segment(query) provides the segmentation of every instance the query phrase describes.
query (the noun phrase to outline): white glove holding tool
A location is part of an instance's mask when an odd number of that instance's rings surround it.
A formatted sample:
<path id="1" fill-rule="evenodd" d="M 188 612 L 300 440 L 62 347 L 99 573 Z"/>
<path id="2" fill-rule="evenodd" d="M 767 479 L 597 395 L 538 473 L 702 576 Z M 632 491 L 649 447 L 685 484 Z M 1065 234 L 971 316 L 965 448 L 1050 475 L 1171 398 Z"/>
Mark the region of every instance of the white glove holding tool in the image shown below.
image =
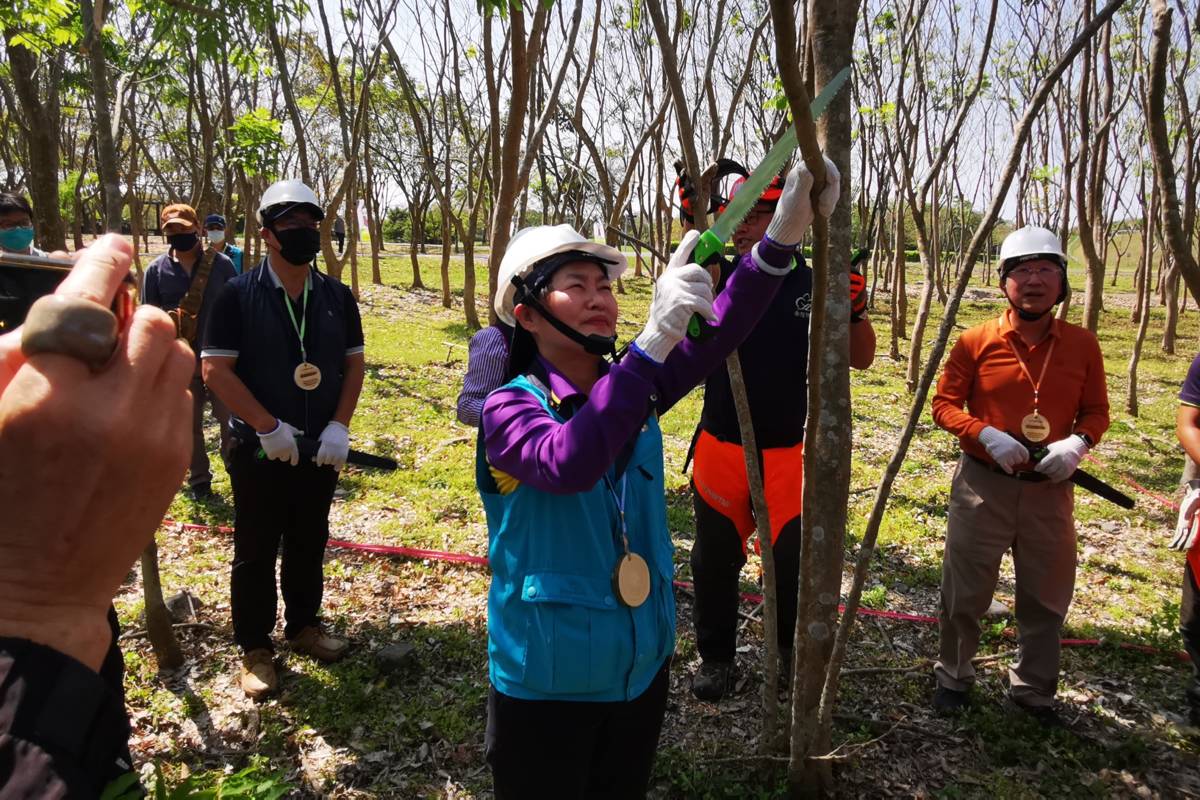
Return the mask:
<path id="1" fill-rule="evenodd" d="M 1087 454 L 1089 447 L 1082 437 L 1076 434 L 1072 435 L 1047 445 L 1047 453 L 1038 463 L 1035 467 L 1035 471 L 1045 474 L 1053 482 L 1060 482 L 1069 478 L 1074 473 L 1083 457 Z"/>
<path id="2" fill-rule="evenodd" d="M 258 433 L 261 446 L 268 459 L 286 461 L 295 467 L 299 462 L 299 453 L 295 438 L 300 432 L 289 424 L 277 419 L 276 427 L 268 433 Z"/>
<path id="3" fill-rule="evenodd" d="M 687 263 L 700 233 L 694 230 L 685 234 L 665 269 L 656 282 L 648 319 L 643 330 L 634 341 L 634 346 L 654 362 L 662 364 L 675 346 L 686 335 L 689 321 L 694 313 L 712 322 L 717 321 L 713 309 L 713 286 L 709 271 L 695 263 Z"/>
<path id="4" fill-rule="evenodd" d="M 1020 464 L 1027 462 L 1030 458 L 1028 450 L 1012 436 L 991 426 L 986 426 L 978 435 L 978 440 L 986 449 L 990 457 L 1008 474 L 1012 474 L 1015 467 Z"/>
<path id="5" fill-rule="evenodd" d="M 774 214 L 765 234 L 775 243 L 785 246 L 794 246 L 799 244 L 814 218 L 811 196 L 814 179 L 805 162 L 800 162 L 789 172 Z M 827 219 L 832 213 L 840 197 L 841 181 L 840 171 L 828 157 L 823 157 L 826 173 L 826 184 L 818 198 L 817 211 Z"/>
<path id="6" fill-rule="evenodd" d="M 322 432 L 319 438 L 320 445 L 318 451 L 312 460 L 318 465 L 332 465 L 339 473 L 346 463 L 349 451 L 349 429 L 341 423 L 336 421 L 330 421 Z"/>
<path id="7" fill-rule="evenodd" d="M 1189 481 L 1188 490 L 1179 506 L 1179 513 L 1173 539 L 1169 545 L 1171 549 L 1179 551 L 1188 551 L 1195 544 L 1197 537 L 1197 529 L 1194 523 L 1197 510 L 1200 509 L 1200 478 Z"/>

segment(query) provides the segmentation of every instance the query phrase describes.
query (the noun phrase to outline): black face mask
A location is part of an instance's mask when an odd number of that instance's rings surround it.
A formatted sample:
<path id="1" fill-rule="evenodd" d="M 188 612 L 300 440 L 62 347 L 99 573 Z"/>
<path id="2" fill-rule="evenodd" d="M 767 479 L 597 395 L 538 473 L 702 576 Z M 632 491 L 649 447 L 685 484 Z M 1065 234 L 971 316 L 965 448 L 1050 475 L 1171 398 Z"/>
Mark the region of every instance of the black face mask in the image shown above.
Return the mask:
<path id="1" fill-rule="evenodd" d="M 280 255 L 288 262 L 295 265 L 307 264 L 313 260 L 321 247 L 321 236 L 319 230 L 307 227 L 273 231 L 280 245 Z"/>
<path id="2" fill-rule="evenodd" d="M 177 252 L 189 252 L 197 247 L 199 240 L 197 233 L 182 233 L 168 236 L 167 239 L 171 247 Z"/>

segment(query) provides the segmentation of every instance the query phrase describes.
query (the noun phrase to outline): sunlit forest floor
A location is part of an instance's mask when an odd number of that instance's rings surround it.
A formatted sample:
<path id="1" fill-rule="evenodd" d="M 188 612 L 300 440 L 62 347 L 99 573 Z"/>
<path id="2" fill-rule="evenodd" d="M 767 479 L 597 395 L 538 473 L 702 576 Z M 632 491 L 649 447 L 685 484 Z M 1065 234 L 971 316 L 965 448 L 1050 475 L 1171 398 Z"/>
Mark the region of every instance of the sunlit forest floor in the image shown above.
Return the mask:
<path id="1" fill-rule="evenodd" d="M 1124 413 L 1128 363 L 1135 333 L 1125 293 L 1111 298 L 1100 327 L 1113 412 L 1113 426 L 1086 468 L 1138 498 L 1131 513 L 1080 490 L 1076 492 L 1080 567 L 1066 637 L 1102 640 L 1103 646 L 1065 649 L 1060 693 L 1069 727 L 1048 733 L 1006 709 L 1003 693 L 1016 635 L 1010 617 L 988 621 L 981 655 L 999 656 L 982 667 L 974 709 L 960 720 L 944 721 L 928 709 L 933 682 L 925 660 L 936 654 L 936 628 L 917 623 L 862 618 L 852 638 L 847 669 L 885 668 L 891 671 L 849 674 L 843 682 L 834 739 L 844 757 L 834 767 L 844 797 L 1200 796 L 1200 733 L 1185 728 L 1184 684 L 1191 668 L 1176 656 L 1182 556 L 1165 548 L 1173 511 L 1123 482 L 1124 476 L 1174 500 L 1183 459 L 1173 433 L 1177 391 L 1198 345 L 1195 308 L 1181 318 L 1175 356 L 1161 352 L 1163 310 L 1155 306 L 1139 372 L 1139 417 Z M 398 560 L 331 548 L 326 559 L 325 620 L 355 643 L 348 659 L 329 668 L 282 652 L 282 690 L 276 698 L 257 705 L 241 696 L 228 607 L 229 535 L 164 526 L 158 537 L 165 592 L 189 591 L 199 602 L 195 617 L 178 631 L 188 662 L 179 672 L 159 675 L 144 637 L 140 578 L 134 572 L 117 601 L 123 627 L 134 635 L 123 641 L 135 760 L 177 781 L 187 773 L 206 786 L 243 767 L 267 781 L 285 781 L 304 797 L 490 798 L 490 780 L 482 752 L 486 691 L 486 568 L 435 561 Z M 393 473 L 346 469 L 330 521 L 334 538 L 482 555 L 487 533 L 473 478 L 475 435 L 453 419 L 471 331 L 462 323 L 462 259 L 451 261 L 455 309 L 441 307 L 436 256 L 422 259 L 426 290 L 412 290 L 408 257 L 388 256 L 381 286 L 369 285 L 369 258 L 360 263 L 369 375 L 352 429 L 353 447 L 396 457 L 402 467 Z M 660 798 L 765 798 L 781 796 L 784 766 L 755 759 L 760 723 L 761 624 L 748 620 L 740 636 L 740 691 L 720 704 L 699 703 L 687 689 L 696 665 L 689 595 L 679 592 L 678 651 L 672 667 L 671 697 L 651 794 Z M 931 423 L 927 409 L 888 509 L 864 603 L 872 608 L 935 615 L 946 507 L 957 444 Z M 911 401 L 904 385 L 905 364 L 888 359 L 887 295 L 875 297 L 879 355 L 873 368 L 852 377 L 855 430 L 847 559 L 853 559 L 871 499 Z M 701 407 L 697 390 L 664 418 L 669 512 L 679 578 L 688 580 L 693 523 L 683 459 Z M 173 520 L 230 526 L 233 496 L 217 458 L 216 499 L 200 503 L 181 491 L 168 513 Z M 621 299 L 621 340 L 635 336 L 648 306 L 652 284 L 646 278 L 630 278 Z M 986 319 L 1002 309 L 995 289 L 980 288 L 962 306 L 962 327 Z M 379 662 L 379 650 L 399 641 L 415 647 L 409 667 L 389 672 Z M 1007 558 L 996 597 L 1012 607 L 1012 569 Z M 743 573 L 745 590 L 757 590 L 757 563 L 752 560 Z M 1118 648 L 1118 642 L 1154 647 L 1158 654 Z M 910 291 L 919 287 L 919 267 L 910 263 Z M 216 428 L 210 423 L 210 451 L 216 450 Z M 1069 317 L 1079 320 L 1082 291 Z"/>

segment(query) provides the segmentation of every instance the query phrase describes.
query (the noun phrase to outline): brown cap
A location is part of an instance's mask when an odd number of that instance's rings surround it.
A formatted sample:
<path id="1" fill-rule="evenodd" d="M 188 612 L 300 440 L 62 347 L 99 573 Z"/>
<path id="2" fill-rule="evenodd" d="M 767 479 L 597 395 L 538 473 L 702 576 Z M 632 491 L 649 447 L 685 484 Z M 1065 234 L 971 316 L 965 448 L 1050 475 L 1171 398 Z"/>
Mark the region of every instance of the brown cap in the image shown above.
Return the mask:
<path id="1" fill-rule="evenodd" d="M 166 206 L 160 214 L 160 227 L 166 234 L 168 227 L 179 226 L 194 230 L 199 230 L 199 221 L 196 212 L 190 205 L 179 203 Z"/>

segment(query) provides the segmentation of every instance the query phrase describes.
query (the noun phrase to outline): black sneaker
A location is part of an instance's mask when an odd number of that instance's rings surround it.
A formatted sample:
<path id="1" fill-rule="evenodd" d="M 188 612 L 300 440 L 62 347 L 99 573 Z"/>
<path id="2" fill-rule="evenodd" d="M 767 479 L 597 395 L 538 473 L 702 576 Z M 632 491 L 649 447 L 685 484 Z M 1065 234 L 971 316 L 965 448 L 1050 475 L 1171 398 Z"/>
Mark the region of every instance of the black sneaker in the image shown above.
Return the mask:
<path id="1" fill-rule="evenodd" d="M 197 484 L 191 487 L 191 493 L 194 499 L 201 500 L 210 499 L 213 495 L 212 487 L 210 482 Z"/>
<path id="2" fill-rule="evenodd" d="M 732 687 L 736 674 L 733 663 L 717 662 L 703 662 L 693 677 L 691 689 L 694 696 L 698 699 L 709 702 L 719 701 Z"/>
<path id="3" fill-rule="evenodd" d="M 939 715 L 946 716 L 960 715 L 970 704 L 968 692 L 955 690 L 939 685 L 935 690 L 932 700 L 932 706 Z"/>

